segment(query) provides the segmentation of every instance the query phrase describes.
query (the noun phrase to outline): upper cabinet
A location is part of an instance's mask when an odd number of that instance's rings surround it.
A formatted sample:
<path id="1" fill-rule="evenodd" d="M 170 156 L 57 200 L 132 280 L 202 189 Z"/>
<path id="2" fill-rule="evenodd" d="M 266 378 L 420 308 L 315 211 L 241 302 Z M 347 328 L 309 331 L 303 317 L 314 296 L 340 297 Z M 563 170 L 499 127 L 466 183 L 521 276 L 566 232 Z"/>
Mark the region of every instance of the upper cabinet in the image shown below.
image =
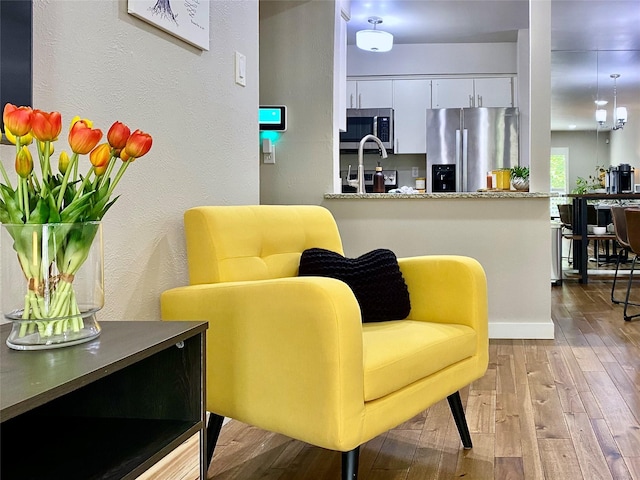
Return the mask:
<path id="1" fill-rule="evenodd" d="M 482 78 L 474 79 L 474 90 L 476 102 L 475 107 L 511 107 L 516 106 L 515 97 L 515 77 L 498 77 L 496 78 Z"/>
<path id="2" fill-rule="evenodd" d="M 456 108 L 479 107 L 514 107 L 514 86 L 512 77 L 496 77 L 490 78 L 437 79 L 432 81 L 432 108 Z"/>
<path id="3" fill-rule="evenodd" d="M 393 108 L 392 80 L 347 80 L 347 95 L 346 102 L 347 108 Z"/>
<path id="4" fill-rule="evenodd" d="M 401 154 L 426 153 L 426 111 L 431 105 L 431 80 L 409 80 L 399 79 L 393 81 L 394 134 L 395 142 L 394 153 Z"/>
<path id="5" fill-rule="evenodd" d="M 379 80 L 372 79 L 360 80 L 347 80 L 346 108 L 394 108 L 394 154 L 426 154 L 426 110 L 432 108 L 504 107 L 514 106 L 515 90 L 515 77 L 491 77 L 489 78 L 450 78 L 440 79 L 418 78 L 398 78 Z"/>

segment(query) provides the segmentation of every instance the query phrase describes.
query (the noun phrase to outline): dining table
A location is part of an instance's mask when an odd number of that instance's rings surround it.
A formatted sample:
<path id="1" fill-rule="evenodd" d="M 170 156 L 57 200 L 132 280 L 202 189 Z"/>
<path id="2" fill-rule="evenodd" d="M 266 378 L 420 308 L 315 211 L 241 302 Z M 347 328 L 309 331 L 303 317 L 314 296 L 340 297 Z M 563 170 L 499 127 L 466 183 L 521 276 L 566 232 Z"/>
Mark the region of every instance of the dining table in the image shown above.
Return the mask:
<path id="1" fill-rule="evenodd" d="M 602 235 L 588 234 L 588 227 L 587 206 L 589 202 L 602 202 L 606 201 L 611 205 L 610 201 L 621 204 L 626 201 L 633 200 L 640 201 L 640 193 L 620 193 L 616 194 L 600 193 L 589 193 L 573 194 L 573 193 L 566 196 L 572 199 L 573 209 L 573 219 L 572 224 L 574 248 L 574 264 L 577 268 L 580 283 L 588 284 L 588 242 L 591 240 L 597 241 L 606 240 L 615 240 L 615 235 L 609 232 Z"/>

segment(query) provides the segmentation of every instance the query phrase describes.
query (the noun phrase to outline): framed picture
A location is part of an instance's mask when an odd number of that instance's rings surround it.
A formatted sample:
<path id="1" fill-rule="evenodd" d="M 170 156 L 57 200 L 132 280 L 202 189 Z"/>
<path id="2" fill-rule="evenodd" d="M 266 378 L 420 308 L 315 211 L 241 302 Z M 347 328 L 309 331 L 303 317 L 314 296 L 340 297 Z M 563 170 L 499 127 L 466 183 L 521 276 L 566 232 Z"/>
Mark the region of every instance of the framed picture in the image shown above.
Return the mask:
<path id="1" fill-rule="evenodd" d="M 203 50 L 209 50 L 209 22 L 210 0 L 128 0 L 128 13 L 133 15 Z"/>

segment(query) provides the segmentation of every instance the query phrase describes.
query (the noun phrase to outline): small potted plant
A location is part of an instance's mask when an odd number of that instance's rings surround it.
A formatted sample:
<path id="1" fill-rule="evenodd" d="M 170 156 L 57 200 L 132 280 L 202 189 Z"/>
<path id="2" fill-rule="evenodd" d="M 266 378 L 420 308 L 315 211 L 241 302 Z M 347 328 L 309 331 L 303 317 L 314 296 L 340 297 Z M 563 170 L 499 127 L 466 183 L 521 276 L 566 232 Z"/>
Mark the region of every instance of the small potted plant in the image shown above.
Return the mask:
<path id="1" fill-rule="evenodd" d="M 574 194 L 597 193 L 606 193 L 605 186 L 606 169 L 602 166 L 597 165 L 595 168 L 595 175 L 589 175 L 586 179 L 582 177 L 577 177 L 575 188 L 570 192 Z"/>
<path id="2" fill-rule="evenodd" d="M 518 191 L 529 191 L 529 178 L 530 172 L 529 167 L 518 166 L 514 166 L 511 169 L 510 177 L 511 175 L 511 182 L 514 188 Z"/>

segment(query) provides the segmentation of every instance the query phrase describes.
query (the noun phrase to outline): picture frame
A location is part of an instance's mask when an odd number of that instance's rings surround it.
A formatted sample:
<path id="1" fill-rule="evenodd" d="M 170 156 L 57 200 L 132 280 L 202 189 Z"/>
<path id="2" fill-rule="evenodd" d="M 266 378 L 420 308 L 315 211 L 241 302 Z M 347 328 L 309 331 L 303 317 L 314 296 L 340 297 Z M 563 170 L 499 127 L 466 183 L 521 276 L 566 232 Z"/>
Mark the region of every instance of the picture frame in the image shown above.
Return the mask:
<path id="1" fill-rule="evenodd" d="M 128 13 L 202 50 L 209 51 L 210 0 L 128 0 Z"/>

